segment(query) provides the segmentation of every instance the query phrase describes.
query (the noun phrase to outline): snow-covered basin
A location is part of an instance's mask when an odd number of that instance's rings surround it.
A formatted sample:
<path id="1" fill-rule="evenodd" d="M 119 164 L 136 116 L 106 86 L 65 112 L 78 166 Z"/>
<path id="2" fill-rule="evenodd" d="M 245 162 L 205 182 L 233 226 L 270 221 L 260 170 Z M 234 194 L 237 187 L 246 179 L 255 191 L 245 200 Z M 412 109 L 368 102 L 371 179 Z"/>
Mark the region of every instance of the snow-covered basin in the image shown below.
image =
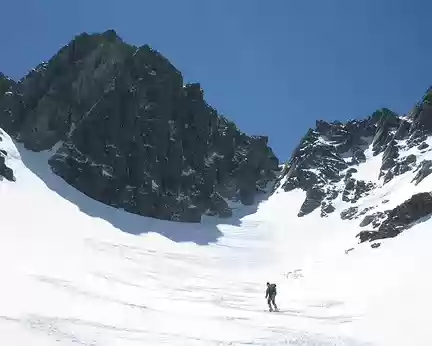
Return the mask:
<path id="1" fill-rule="evenodd" d="M 295 217 L 304 195 L 302 191 L 279 192 L 257 207 L 239 207 L 232 219 L 222 220 L 207 217 L 201 225 L 173 223 L 141 217 L 108 207 L 90 199 L 66 184 L 49 170 L 47 159 L 52 153 L 32 153 L 14 145 L 5 133 L 0 146 L 9 152 L 8 165 L 14 169 L 17 182 L 0 182 L 0 270 L 2 274 L 0 302 L 0 344 L 22 346 L 65 345 L 327 345 L 431 345 L 432 339 L 427 330 L 427 312 L 431 309 L 429 264 L 430 224 L 426 221 L 394 239 L 383 241 L 380 248 L 372 250 L 368 244 L 357 246 L 358 221 L 341 221 L 336 212 L 324 220 L 314 213 L 304 218 Z M 396 203 L 413 193 L 413 185 L 396 179 L 394 184 L 377 191 Z M 280 313 L 268 313 L 264 296 L 266 281 L 277 282 Z M 430 189 L 431 181 L 428 177 L 417 189 Z M 377 195 L 362 202 L 366 205 L 381 197 Z"/>

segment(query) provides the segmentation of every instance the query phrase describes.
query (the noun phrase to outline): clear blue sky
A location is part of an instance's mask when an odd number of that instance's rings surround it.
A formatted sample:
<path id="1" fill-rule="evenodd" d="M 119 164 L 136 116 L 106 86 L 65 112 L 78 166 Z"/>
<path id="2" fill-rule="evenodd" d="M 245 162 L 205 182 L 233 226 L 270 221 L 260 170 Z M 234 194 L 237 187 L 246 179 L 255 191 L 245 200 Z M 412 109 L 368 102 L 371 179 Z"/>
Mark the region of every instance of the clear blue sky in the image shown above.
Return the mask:
<path id="1" fill-rule="evenodd" d="M 432 1 L 423 0 L 314 0 L 159 0 L 153 1 L 75 0 L 71 1 L 53 0 L 0 0 L 1 15 L 0 26 L 0 71 L 14 78 L 19 78 L 41 61 L 49 58 L 75 35 L 84 31 L 95 32 L 113 28 L 124 40 L 136 45 L 147 43 L 168 57 L 183 74 L 187 82 L 199 81 L 204 88 L 207 101 L 230 119 L 234 120 L 243 131 L 252 134 L 267 134 L 270 138 L 270 143 L 281 160 L 287 160 L 297 143 L 309 127 L 313 127 L 316 119 L 337 120 L 367 117 L 377 108 L 386 106 L 398 112 L 407 112 L 432 82 L 432 62 L 431 25 Z"/>

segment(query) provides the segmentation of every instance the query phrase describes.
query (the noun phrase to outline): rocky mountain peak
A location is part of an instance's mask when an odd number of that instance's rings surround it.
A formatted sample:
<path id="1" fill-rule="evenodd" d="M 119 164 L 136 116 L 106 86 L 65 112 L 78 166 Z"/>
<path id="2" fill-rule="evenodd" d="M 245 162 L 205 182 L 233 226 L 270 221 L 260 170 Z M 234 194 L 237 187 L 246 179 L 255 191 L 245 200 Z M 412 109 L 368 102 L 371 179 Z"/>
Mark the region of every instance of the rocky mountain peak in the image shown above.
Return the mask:
<path id="1" fill-rule="evenodd" d="M 268 183 L 275 180 L 279 162 L 270 148 L 266 137 L 249 136 L 239 131 L 235 125 L 220 114 L 205 101 L 203 91 L 199 83 L 184 84 L 182 74 L 161 54 L 147 45 L 136 47 L 124 43 L 113 30 L 98 34 L 80 34 L 48 61 L 40 64 L 16 84 L 16 92 L 7 100 L 0 95 L 0 110 L 4 115 L 0 120 L 0 125 L 27 148 L 36 151 L 51 149 L 57 142 L 62 144 L 49 161 L 53 171 L 74 187 L 91 197 L 109 205 L 142 215 L 163 219 L 182 221 L 199 221 L 204 213 L 228 217 L 231 213 L 228 201 L 236 201 L 246 204 L 254 203 L 256 195 L 266 189 Z M 0 89 L 9 88 L 7 78 L 0 78 Z"/>
<path id="2" fill-rule="evenodd" d="M 360 210 L 356 206 L 361 199 L 369 194 L 374 190 L 390 182 L 394 177 L 415 170 L 419 172 L 413 182 L 421 180 L 430 173 L 431 167 L 428 160 L 419 161 L 416 154 L 424 153 L 430 145 L 425 141 L 432 132 L 432 92 L 430 88 L 421 100 L 407 116 L 400 116 L 386 108 L 378 110 L 369 117 L 363 120 L 351 120 L 344 123 L 336 122 L 317 121 L 314 129 L 309 129 L 283 170 L 275 189 L 289 191 L 297 188 L 306 191 L 306 197 L 299 210 L 298 217 L 306 215 L 320 207 L 322 218 L 336 210 L 335 204 L 346 205 L 346 211 L 341 214 L 341 218 L 353 218 L 360 212 L 367 213 Z M 366 174 L 357 175 L 358 171 L 366 161 L 380 155 L 381 162 L 380 169 L 367 179 L 363 178 Z"/>

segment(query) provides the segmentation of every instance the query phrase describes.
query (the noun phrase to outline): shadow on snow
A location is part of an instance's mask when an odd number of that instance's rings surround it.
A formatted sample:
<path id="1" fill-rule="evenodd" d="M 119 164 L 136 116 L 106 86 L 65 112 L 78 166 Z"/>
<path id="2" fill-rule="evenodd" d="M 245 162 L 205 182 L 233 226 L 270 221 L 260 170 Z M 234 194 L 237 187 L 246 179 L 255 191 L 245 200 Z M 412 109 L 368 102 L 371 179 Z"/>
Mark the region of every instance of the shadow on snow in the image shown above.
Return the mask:
<path id="1" fill-rule="evenodd" d="M 130 213 L 104 204 L 89 197 L 68 184 L 61 178 L 53 173 L 50 168 L 48 163 L 48 159 L 55 151 L 33 152 L 23 148 L 22 144 L 16 142 L 16 146 L 21 156 L 21 159 L 25 166 L 40 178 L 48 188 L 75 205 L 84 213 L 91 217 L 95 217 L 105 220 L 120 230 L 129 234 L 138 235 L 152 232 L 157 233 L 175 242 L 192 242 L 198 245 L 208 245 L 216 242 L 223 234 L 219 228 L 220 225 L 240 226 L 242 223 L 241 219 L 245 216 L 256 212 L 259 204 L 266 196 L 262 195 L 261 199 L 251 206 L 243 206 L 233 211 L 233 217 L 223 219 L 214 217 L 203 217 L 202 223 L 186 223 L 161 220 Z"/>

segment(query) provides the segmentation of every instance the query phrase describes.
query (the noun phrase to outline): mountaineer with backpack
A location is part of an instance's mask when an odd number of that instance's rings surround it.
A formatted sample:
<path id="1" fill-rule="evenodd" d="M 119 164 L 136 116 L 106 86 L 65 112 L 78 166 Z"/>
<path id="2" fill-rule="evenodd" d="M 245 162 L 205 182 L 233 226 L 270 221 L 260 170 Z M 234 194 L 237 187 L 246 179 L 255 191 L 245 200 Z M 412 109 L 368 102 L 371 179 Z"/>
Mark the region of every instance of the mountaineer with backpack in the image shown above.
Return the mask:
<path id="1" fill-rule="evenodd" d="M 268 300 L 267 301 L 269 308 L 270 313 L 273 309 L 272 304 L 273 304 L 275 311 L 279 311 L 275 302 L 275 298 L 277 293 L 276 288 L 276 284 L 267 282 L 266 296 L 264 297 Z"/>

